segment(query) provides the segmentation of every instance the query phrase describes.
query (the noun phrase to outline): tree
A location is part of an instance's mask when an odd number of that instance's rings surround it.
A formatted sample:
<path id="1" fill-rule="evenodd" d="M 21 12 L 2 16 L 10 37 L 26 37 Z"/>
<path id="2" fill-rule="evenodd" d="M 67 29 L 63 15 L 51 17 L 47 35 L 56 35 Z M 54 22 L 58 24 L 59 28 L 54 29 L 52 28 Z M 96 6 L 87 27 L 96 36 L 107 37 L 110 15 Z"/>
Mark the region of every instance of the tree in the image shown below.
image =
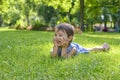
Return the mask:
<path id="1" fill-rule="evenodd" d="M 71 14 L 70 16 L 71 11 L 74 6 L 75 0 L 72 0 L 71 4 L 71 8 L 70 6 L 69 10 L 67 14 L 68 14 L 68 21 L 71 22 Z"/>
<path id="2" fill-rule="evenodd" d="M 117 13 L 118 10 L 120 5 L 120 0 L 15 0 L 17 1 L 11 0 L 0 0 L 0 15 L 3 22 L 4 23 L 10 24 L 14 24 L 19 20 L 23 21 L 24 24 L 27 24 L 27 27 L 30 24 L 32 19 L 30 18 L 36 18 L 36 17 L 42 20 L 48 25 L 53 17 L 56 18 L 58 23 L 61 22 L 68 22 L 73 24 L 77 23 L 78 26 L 80 23 L 81 30 L 84 31 L 85 29 L 84 25 L 85 23 L 89 25 L 87 26 L 91 25 L 91 29 L 94 23 L 102 21 L 101 20 L 101 15 L 102 15 L 106 16 L 104 17 L 106 21 L 105 24 L 109 21 L 108 13 L 110 16 L 111 14 L 114 22 L 116 21 L 115 18 L 113 18 L 115 15 L 113 14 Z M 18 16 L 20 17 L 15 17 Z"/>
<path id="3" fill-rule="evenodd" d="M 80 20 L 81 26 L 81 30 L 84 31 L 84 0 L 80 0 Z"/>

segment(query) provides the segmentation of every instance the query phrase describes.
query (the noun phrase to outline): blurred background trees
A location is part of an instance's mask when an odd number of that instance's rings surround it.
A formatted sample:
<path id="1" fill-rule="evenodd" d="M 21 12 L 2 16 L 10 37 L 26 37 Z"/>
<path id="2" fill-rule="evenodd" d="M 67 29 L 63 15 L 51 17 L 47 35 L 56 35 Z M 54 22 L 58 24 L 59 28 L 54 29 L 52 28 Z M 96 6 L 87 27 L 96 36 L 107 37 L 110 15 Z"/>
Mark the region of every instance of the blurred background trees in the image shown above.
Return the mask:
<path id="1" fill-rule="evenodd" d="M 104 25 L 104 27 L 108 27 L 115 28 L 113 27 L 117 24 L 119 27 L 120 21 L 120 0 L 0 0 L 0 26 L 5 26 L 14 27 L 17 29 L 25 29 L 29 26 L 32 26 L 34 30 L 35 29 L 43 29 L 39 27 L 53 27 L 57 24 L 63 22 L 67 22 L 73 24 L 76 28 L 79 27 L 84 31 L 93 31 L 93 25 L 97 23 L 103 23 Z M 116 23 L 117 21 L 118 23 Z"/>

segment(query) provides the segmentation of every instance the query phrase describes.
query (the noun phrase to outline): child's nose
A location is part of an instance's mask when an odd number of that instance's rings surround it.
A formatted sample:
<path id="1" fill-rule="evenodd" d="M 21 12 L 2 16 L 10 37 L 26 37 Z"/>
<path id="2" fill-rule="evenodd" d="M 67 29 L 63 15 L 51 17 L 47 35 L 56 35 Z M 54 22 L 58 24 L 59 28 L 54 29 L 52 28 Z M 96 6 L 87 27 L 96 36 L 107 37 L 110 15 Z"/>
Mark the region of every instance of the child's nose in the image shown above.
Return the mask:
<path id="1" fill-rule="evenodd" d="M 62 37 L 59 37 L 59 40 L 62 40 Z"/>

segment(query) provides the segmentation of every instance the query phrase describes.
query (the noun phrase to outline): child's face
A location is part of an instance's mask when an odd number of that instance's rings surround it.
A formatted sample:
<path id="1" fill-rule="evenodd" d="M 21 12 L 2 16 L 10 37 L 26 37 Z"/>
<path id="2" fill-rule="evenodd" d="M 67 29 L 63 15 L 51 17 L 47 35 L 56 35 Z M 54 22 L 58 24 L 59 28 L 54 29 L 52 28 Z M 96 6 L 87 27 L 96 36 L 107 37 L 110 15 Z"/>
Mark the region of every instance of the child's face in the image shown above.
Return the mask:
<path id="1" fill-rule="evenodd" d="M 54 37 L 58 46 L 62 46 L 64 41 L 69 41 L 69 39 L 66 32 L 61 30 L 55 30 L 55 36 Z"/>

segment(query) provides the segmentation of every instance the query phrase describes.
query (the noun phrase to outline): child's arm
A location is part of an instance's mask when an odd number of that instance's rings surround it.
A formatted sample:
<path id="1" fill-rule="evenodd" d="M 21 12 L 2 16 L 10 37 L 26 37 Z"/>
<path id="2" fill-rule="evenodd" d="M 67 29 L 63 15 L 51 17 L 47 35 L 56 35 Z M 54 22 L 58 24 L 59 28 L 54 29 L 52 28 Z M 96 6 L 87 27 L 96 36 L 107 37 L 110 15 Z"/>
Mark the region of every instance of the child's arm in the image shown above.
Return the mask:
<path id="1" fill-rule="evenodd" d="M 68 59 L 70 57 L 73 57 L 76 53 L 76 48 L 74 47 L 68 55 Z"/>
<path id="2" fill-rule="evenodd" d="M 58 48 L 57 44 L 56 39 L 57 38 L 53 37 L 53 41 L 54 45 L 53 50 L 51 53 L 51 57 L 55 57 L 58 56 Z"/>
<path id="3" fill-rule="evenodd" d="M 51 57 L 54 57 L 58 56 L 57 51 L 58 53 L 58 48 L 59 47 L 55 46 L 54 45 L 53 50 L 51 53 Z"/>
<path id="4" fill-rule="evenodd" d="M 66 53 L 67 48 L 62 48 L 61 54 L 61 58 L 62 57 L 66 58 L 67 56 L 67 51 Z"/>
<path id="5" fill-rule="evenodd" d="M 73 48 L 70 53 L 67 54 L 66 50 L 68 49 L 66 48 L 62 48 L 61 56 L 65 58 L 73 57 L 74 56 L 76 52 L 76 48 Z"/>
<path id="6" fill-rule="evenodd" d="M 61 56 L 63 56 L 61 57 L 68 58 L 74 56 L 76 53 L 76 48 L 74 46 L 72 49 L 69 53 L 67 53 L 67 49 L 70 43 L 69 44 L 69 40 L 65 40 L 63 37 L 62 43 L 63 41 L 62 45 L 63 43 L 62 48 Z"/>

